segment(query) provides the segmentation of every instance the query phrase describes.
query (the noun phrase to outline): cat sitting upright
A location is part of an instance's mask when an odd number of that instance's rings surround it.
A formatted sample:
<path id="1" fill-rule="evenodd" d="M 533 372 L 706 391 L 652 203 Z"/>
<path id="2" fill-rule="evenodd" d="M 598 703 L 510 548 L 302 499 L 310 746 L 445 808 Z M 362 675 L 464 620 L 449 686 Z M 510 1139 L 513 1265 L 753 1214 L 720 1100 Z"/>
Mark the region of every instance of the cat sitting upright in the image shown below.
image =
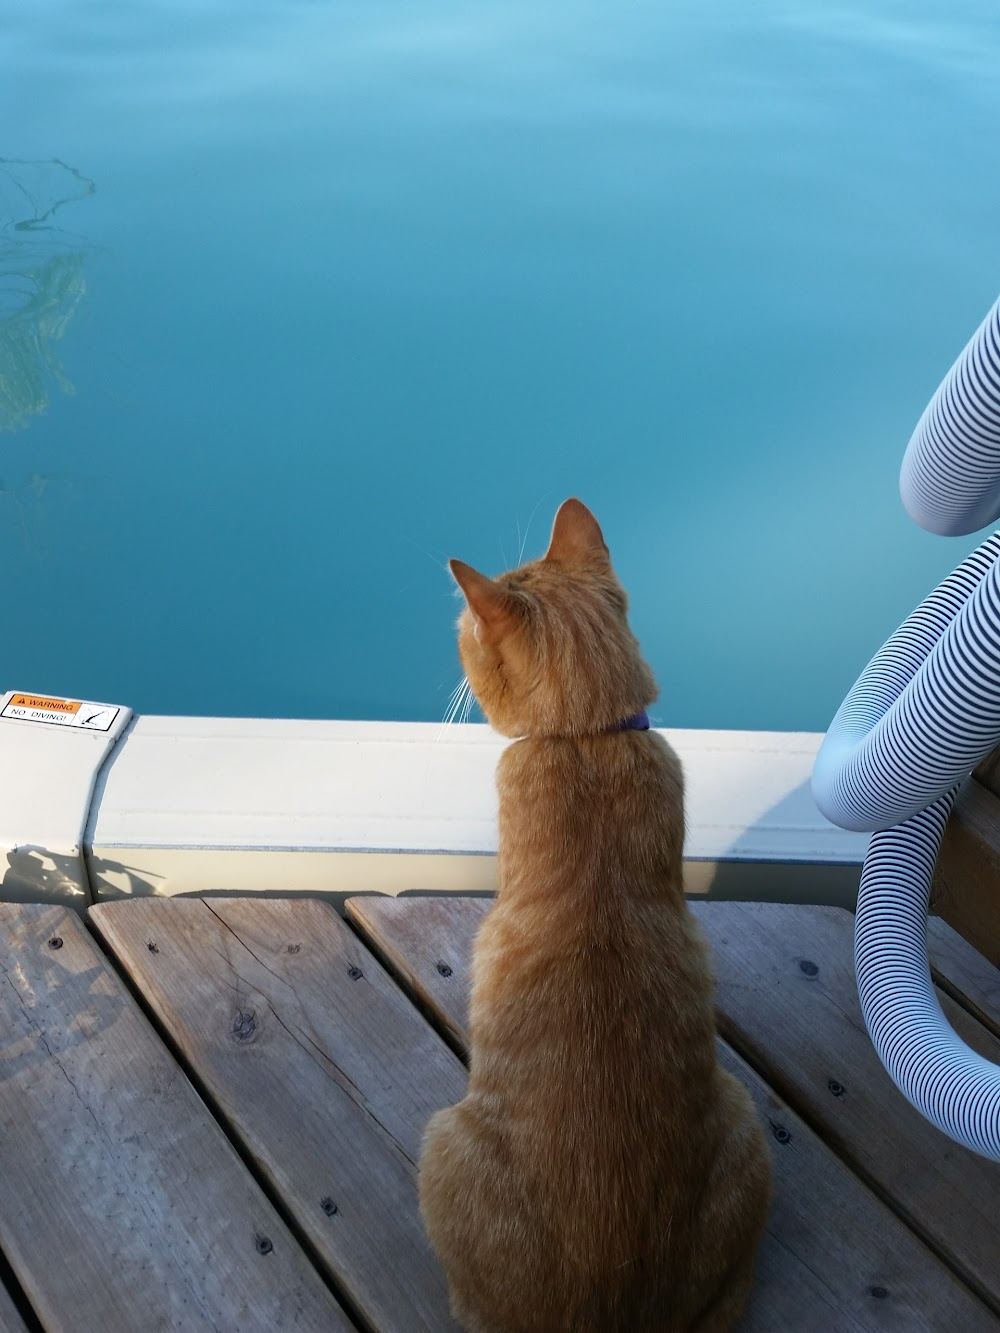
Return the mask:
<path id="1" fill-rule="evenodd" d="M 770 1165 L 765 1140 L 744 1087 L 717 1065 L 712 982 L 704 944 L 682 894 L 683 785 L 680 761 L 644 716 L 658 689 L 627 623 L 627 601 L 594 516 L 572 498 L 558 510 L 546 556 L 492 580 L 458 560 L 449 565 L 468 603 L 459 621 L 459 651 L 471 687 L 495 730 L 519 739 L 505 750 L 498 767 L 499 814 L 498 897 L 476 940 L 472 977 L 470 1075 L 466 1097 L 428 1122 L 420 1162 L 420 1201 L 428 1235 L 446 1270 L 454 1316 L 472 1333 L 631 1333 L 729 1330 L 745 1305 L 770 1198 Z"/>

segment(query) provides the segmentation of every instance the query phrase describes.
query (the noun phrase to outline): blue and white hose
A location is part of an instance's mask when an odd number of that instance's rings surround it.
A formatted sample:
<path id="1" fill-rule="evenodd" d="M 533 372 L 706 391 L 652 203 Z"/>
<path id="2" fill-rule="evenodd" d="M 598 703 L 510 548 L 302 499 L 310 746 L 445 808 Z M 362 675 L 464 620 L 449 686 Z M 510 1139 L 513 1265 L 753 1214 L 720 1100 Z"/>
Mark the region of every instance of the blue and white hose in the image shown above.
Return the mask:
<path id="1" fill-rule="evenodd" d="M 906 510 L 919 525 L 929 531 L 946 536 L 969 534 L 995 522 L 1000 515 L 1000 304 L 998 300 L 967 345 L 926 408 L 910 440 L 901 470 L 900 489 Z"/>
<path id="2" fill-rule="evenodd" d="M 834 823 L 856 830 L 875 830 L 861 876 L 855 928 L 855 959 L 862 1010 L 875 1047 L 896 1085 L 924 1115 L 959 1143 L 1000 1161 L 1000 1069 L 966 1047 L 945 1019 L 931 981 L 926 945 L 926 924 L 931 882 L 943 831 L 960 782 L 1000 741 L 1000 532 L 985 541 L 911 614 L 865 669 L 834 718 L 813 768 L 813 790 L 818 806 Z M 904 457 L 900 490 L 909 513 L 924 527 L 948 535 L 972 531 L 1000 515 L 1000 300 L 947 375 L 919 422 Z"/>

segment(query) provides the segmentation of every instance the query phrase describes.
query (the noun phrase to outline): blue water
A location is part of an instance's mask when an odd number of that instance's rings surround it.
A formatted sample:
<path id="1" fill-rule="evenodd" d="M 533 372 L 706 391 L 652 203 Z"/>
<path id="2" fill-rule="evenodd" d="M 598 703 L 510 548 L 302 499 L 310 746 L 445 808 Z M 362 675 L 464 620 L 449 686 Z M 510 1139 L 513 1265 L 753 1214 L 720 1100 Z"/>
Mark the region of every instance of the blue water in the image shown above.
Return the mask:
<path id="1" fill-rule="evenodd" d="M 576 493 L 595 509 L 632 600 L 633 622 L 663 687 L 654 718 L 673 726 L 822 729 L 865 661 L 904 615 L 976 542 L 923 535 L 903 514 L 897 492 L 898 461 L 922 407 L 1000 289 L 1000 25 L 986 0 L 821 5 L 601 0 L 409 0 L 6 0 L 0 33 L 0 685 L 118 701 L 147 712 L 437 719 L 459 674 L 451 626 L 458 608 L 443 563 L 455 554 L 493 573 L 543 549 L 556 505 Z"/>

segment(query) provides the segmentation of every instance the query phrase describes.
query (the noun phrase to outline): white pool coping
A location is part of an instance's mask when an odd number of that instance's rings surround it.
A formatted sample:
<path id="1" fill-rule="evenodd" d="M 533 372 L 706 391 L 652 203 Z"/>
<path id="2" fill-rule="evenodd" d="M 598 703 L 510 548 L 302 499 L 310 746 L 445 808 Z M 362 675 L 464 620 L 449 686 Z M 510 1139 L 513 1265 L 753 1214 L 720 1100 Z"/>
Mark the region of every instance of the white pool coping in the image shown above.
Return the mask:
<path id="1" fill-rule="evenodd" d="M 69 728 L 0 718 L 0 847 L 1 897 L 84 903 L 137 893 L 319 893 L 332 896 L 370 891 L 489 891 L 495 887 L 496 817 L 494 769 L 505 741 L 483 725 L 143 716 L 134 716 L 120 734 L 101 738 Z M 691 893 L 801 901 L 852 902 L 868 838 L 835 828 L 818 812 L 808 782 L 821 734 L 665 729 L 684 764 L 687 783 L 686 889 Z"/>

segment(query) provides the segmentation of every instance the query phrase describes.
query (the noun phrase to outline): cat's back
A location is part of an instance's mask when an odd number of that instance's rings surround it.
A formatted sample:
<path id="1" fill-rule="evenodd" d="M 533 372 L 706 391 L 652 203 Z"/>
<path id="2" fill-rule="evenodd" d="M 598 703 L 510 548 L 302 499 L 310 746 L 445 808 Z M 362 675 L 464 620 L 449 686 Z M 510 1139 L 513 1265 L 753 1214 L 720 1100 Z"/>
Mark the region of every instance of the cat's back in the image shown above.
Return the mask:
<path id="1" fill-rule="evenodd" d="M 496 775 L 499 804 L 499 880 L 502 894 L 508 887 L 566 889 L 578 897 L 607 883 L 609 875 L 629 897 L 681 895 L 684 830 L 684 787 L 680 760 L 665 738 L 653 731 L 628 731 L 573 738 L 533 738 L 516 741 L 502 754 Z"/>
<path id="2" fill-rule="evenodd" d="M 680 764 L 663 738 L 647 732 L 572 741 L 530 741 L 511 746 L 501 762 L 500 895 L 476 942 L 471 1017 L 474 1054 L 473 1088 L 497 1100 L 524 1130 L 523 1151 L 551 1153 L 573 1126 L 572 1152 L 582 1152 L 591 1163 L 589 1176 L 572 1183 L 572 1190 L 621 1193 L 623 1206 L 632 1204 L 633 1183 L 651 1173 L 662 1180 L 668 1161 L 711 1096 L 715 1073 L 712 985 L 704 941 L 682 895 L 683 820 Z M 609 1153 L 606 1133 L 611 1126 L 619 1155 Z M 622 1153 L 636 1170 L 624 1170 Z"/>

